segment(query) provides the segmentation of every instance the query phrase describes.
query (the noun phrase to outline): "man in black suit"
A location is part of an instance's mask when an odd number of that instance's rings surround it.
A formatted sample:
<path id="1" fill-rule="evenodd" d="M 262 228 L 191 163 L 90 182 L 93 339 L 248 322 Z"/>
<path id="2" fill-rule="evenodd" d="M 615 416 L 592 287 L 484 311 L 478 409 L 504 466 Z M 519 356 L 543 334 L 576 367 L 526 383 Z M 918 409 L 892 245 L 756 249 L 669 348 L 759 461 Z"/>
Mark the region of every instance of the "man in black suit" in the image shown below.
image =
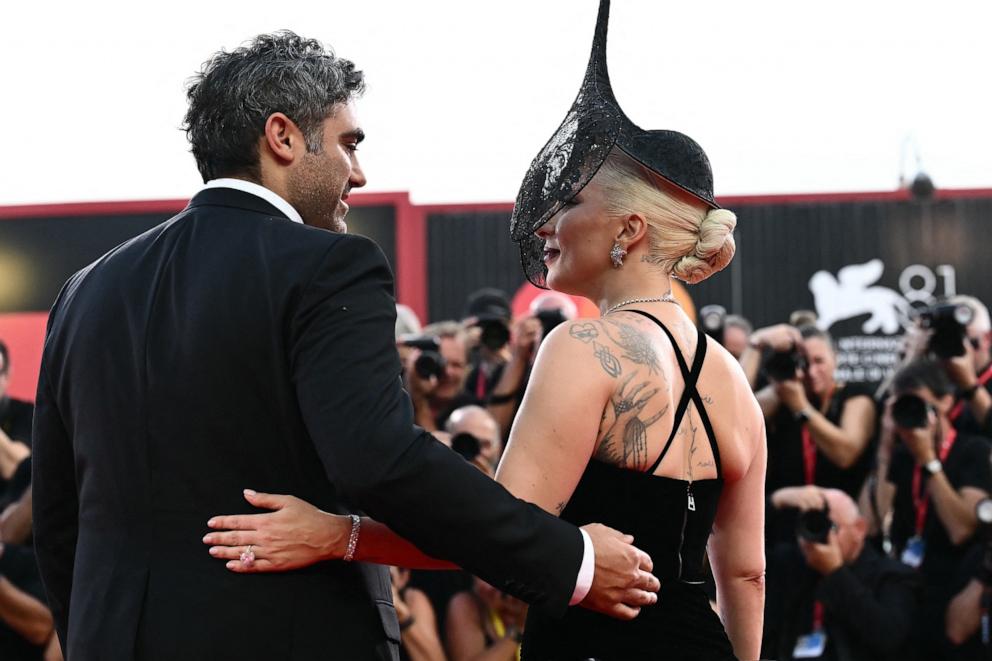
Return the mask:
<path id="1" fill-rule="evenodd" d="M 381 252 L 369 239 L 343 234 L 348 192 L 366 182 L 354 152 L 362 138 L 351 101 L 363 89 L 362 73 L 315 42 L 281 32 L 212 59 L 190 87 L 187 130 L 205 186 L 179 215 L 118 247 L 67 281 L 51 312 L 36 405 L 34 460 L 35 539 L 42 576 L 68 661 L 95 659 L 396 659 L 399 633 L 386 569 L 335 561 L 292 572 L 255 576 L 230 572 L 205 552 L 201 540 L 212 513 L 250 511 L 241 496 L 243 487 L 296 495 L 329 512 L 367 511 L 432 555 L 450 559 L 494 585 L 554 614 L 584 597 L 583 606 L 627 617 L 655 599 L 649 559 L 618 533 L 601 527 L 581 531 L 517 499 L 413 424 L 411 405 L 400 384 L 401 368 L 395 351 L 392 276 Z"/>

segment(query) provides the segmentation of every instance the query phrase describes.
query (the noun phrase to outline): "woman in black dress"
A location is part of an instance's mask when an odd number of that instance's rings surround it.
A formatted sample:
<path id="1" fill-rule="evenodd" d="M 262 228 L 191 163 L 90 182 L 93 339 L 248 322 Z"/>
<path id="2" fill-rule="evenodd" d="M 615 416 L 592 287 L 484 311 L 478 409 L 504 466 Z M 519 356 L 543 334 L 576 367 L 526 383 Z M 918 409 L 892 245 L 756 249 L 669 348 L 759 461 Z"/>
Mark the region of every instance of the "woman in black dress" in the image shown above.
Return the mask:
<path id="1" fill-rule="evenodd" d="M 632 535 L 637 546 L 651 555 L 661 586 L 657 603 L 627 614 L 636 618 L 624 622 L 577 607 L 558 621 L 531 612 L 524 633 L 522 659 L 756 659 L 759 653 L 764 593 L 764 487 L 766 454 L 763 417 L 738 362 L 698 330 L 671 294 L 671 277 L 695 284 L 724 267 L 733 258 L 735 215 L 714 203 L 709 162 L 699 145 L 678 132 L 640 130 L 624 115 L 610 89 L 605 60 L 609 0 L 602 0 L 591 59 L 581 91 L 563 124 L 534 161 L 517 198 L 510 234 L 520 245 L 525 274 L 535 284 L 586 297 L 599 304 L 602 318 L 561 324 L 543 342 L 496 478 L 512 493 L 578 525 L 600 522 Z M 318 512 L 290 496 L 251 497 L 252 504 L 293 510 L 293 524 L 276 529 L 271 514 L 220 520 L 217 524 L 265 535 L 265 569 L 286 568 L 342 556 L 350 522 Z M 370 522 L 362 524 L 357 559 L 395 564 L 433 564 L 401 539 Z M 713 612 L 701 584 L 706 551 L 716 580 L 722 620 Z M 219 547 L 235 572 L 245 570 L 236 560 L 239 547 Z M 296 530 L 307 530 L 311 542 L 302 544 Z"/>

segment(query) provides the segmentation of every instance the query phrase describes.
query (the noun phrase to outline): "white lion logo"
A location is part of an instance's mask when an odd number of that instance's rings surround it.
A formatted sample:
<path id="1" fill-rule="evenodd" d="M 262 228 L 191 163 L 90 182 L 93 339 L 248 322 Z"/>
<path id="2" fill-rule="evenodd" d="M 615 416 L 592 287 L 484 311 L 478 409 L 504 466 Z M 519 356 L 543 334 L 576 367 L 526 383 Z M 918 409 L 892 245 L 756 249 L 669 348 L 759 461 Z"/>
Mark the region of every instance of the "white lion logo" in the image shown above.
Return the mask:
<path id="1" fill-rule="evenodd" d="M 896 334 L 902 327 L 904 322 L 909 316 L 911 306 L 900 294 L 889 288 L 878 286 L 869 286 L 878 281 L 884 270 L 884 264 L 879 258 L 862 264 L 850 265 L 840 269 L 836 278 L 830 272 L 818 271 L 809 280 L 809 289 L 813 293 L 818 319 L 817 325 L 823 330 L 827 330 L 836 322 L 865 314 L 872 314 L 864 323 L 862 329 L 865 334 L 874 334 L 880 330 L 886 334 Z"/>

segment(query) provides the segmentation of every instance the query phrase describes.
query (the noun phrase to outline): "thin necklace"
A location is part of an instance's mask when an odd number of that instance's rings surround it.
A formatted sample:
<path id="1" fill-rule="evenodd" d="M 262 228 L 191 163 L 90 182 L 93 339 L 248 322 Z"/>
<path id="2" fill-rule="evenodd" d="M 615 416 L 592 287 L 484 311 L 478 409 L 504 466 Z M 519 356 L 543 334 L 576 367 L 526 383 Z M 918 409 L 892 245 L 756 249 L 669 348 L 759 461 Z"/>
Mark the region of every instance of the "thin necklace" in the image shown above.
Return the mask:
<path id="1" fill-rule="evenodd" d="M 607 315 L 622 307 L 632 304 L 638 303 L 661 302 L 673 303 L 677 305 L 679 304 L 671 292 L 668 292 L 659 297 L 639 298 L 627 299 L 607 309 L 603 316 Z"/>

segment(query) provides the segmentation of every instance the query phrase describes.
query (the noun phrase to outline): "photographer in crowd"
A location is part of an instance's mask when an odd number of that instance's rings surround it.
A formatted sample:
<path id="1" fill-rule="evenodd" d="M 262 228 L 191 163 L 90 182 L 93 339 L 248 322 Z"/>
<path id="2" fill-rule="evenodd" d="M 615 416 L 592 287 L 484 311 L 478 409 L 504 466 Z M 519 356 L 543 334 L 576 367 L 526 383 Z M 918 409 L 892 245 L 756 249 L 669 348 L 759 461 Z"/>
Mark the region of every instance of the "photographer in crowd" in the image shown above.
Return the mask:
<path id="1" fill-rule="evenodd" d="M 517 661 L 520 657 L 520 648 L 527 611 L 527 604 L 501 591 L 476 577 L 472 589 L 456 594 L 450 603 L 446 620 L 448 650 L 451 661 Z"/>
<path id="2" fill-rule="evenodd" d="M 392 566 L 390 570 L 393 603 L 396 610 L 401 639 L 400 661 L 446 661 L 441 641 L 435 612 L 427 596 L 421 591 L 409 585 L 411 570 Z"/>
<path id="3" fill-rule="evenodd" d="M 840 490 L 809 486 L 783 488 L 771 495 L 774 507 L 800 512 L 797 525 L 798 545 L 780 545 L 769 559 L 763 657 L 790 660 L 796 658 L 816 658 L 835 661 L 903 660 L 917 603 L 917 578 L 912 570 L 865 544 L 867 524 L 851 498 Z"/>
<path id="4" fill-rule="evenodd" d="M 989 544 L 989 536 L 987 531 L 984 540 L 972 546 L 958 570 L 949 590 L 953 595 L 947 607 L 945 618 L 945 632 L 951 647 L 948 658 L 958 661 L 988 659 L 992 654 L 992 623 L 988 622 L 990 601 L 992 597 L 992 555 Z"/>
<path id="5" fill-rule="evenodd" d="M 476 291 L 470 295 L 466 307 L 466 314 L 463 324 L 469 333 L 470 351 L 470 366 L 465 385 L 466 391 L 478 402 L 485 402 L 499 380 L 509 356 L 511 313 L 509 302 L 503 292 L 497 289 L 487 288 Z"/>
<path id="6" fill-rule="evenodd" d="M 7 346 L 0 340 L 0 494 L 2 494 L 7 484 L 23 460 L 29 455 L 32 431 L 33 406 L 29 403 L 10 397 L 7 391 L 10 379 L 10 354 Z"/>
<path id="7" fill-rule="evenodd" d="M 936 357 L 956 389 L 955 404 L 949 415 L 950 420 L 959 431 L 992 436 L 992 322 L 987 307 L 974 297 L 959 295 L 924 310 L 917 323 L 907 334 L 907 361 L 928 355 Z"/>
<path id="8" fill-rule="evenodd" d="M 416 424 L 431 432 L 435 432 L 443 428 L 451 412 L 459 407 L 478 402 L 464 390 L 468 365 L 467 333 L 459 322 L 444 321 L 431 324 L 424 328 L 420 337 L 403 339 L 401 343 L 417 350 L 407 354 L 405 376 L 406 387 L 414 407 Z"/>
<path id="9" fill-rule="evenodd" d="M 735 359 L 740 360 L 749 345 L 753 331 L 751 323 L 745 318 L 739 315 L 729 315 L 724 319 L 723 339 L 722 344 L 731 354 Z"/>
<path id="10" fill-rule="evenodd" d="M 768 338 L 763 340 L 774 351 L 765 366 L 771 383 L 755 394 L 765 415 L 768 439 L 768 466 L 766 490 L 771 493 L 783 487 L 809 485 L 840 489 L 852 497 L 857 497 L 869 469 L 871 458 L 869 450 L 877 428 L 876 407 L 869 389 L 860 385 L 835 382 L 836 357 L 831 338 L 827 333 L 811 326 L 798 330 L 780 326 L 767 330 Z M 793 514 L 772 509 L 769 513 L 766 533 L 770 544 L 791 541 L 794 528 Z"/>
<path id="11" fill-rule="evenodd" d="M 963 563 L 969 544 L 974 540 L 978 522 L 975 505 L 992 491 L 992 470 L 990 466 L 990 444 L 984 437 L 958 431 L 952 426 L 949 416 L 954 405 L 952 387 L 941 365 L 933 359 L 918 359 L 899 370 L 892 382 L 893 399 L 888 404 L 886 413 L 898 439 L 891 451 L 891 462 L 887 470 L 888 496 L 892 503 L 891 539 L 896 556 L 909 566 L 918 569 L 923 581 L 923 604 L 914 627 L 915 648 L 919 650 L 922 660 L 954 659 L 951 642 L 945 632 L 945 613 L 953 593 L 955 575 Z"/>
<path id="12" fill-rule="evenodd" d="M 536 315 L 529 315 L 516 320 L 511 330 L 510 357 L 500 375 L 499 379 L 486 400 L 486 407 L 503 432 L 504 439 L 508 436 L 512 423 L 523 397 L 535 357 L 543 335 L 543 326 L 540 318 Z"/>
<path id="13" fill-rule="evenodd" d="M 445 430 L 450 434 L 453 447 L 456 439 L 459 435 L 470 435 L 474 440 L 478 458 L 485 466 L 488 471 L 494 474 L 503 450 L 502 437 L 499 426 L 489 412 L 480 406 L 470 405 L 454 410 L 448 418 Z"/>

